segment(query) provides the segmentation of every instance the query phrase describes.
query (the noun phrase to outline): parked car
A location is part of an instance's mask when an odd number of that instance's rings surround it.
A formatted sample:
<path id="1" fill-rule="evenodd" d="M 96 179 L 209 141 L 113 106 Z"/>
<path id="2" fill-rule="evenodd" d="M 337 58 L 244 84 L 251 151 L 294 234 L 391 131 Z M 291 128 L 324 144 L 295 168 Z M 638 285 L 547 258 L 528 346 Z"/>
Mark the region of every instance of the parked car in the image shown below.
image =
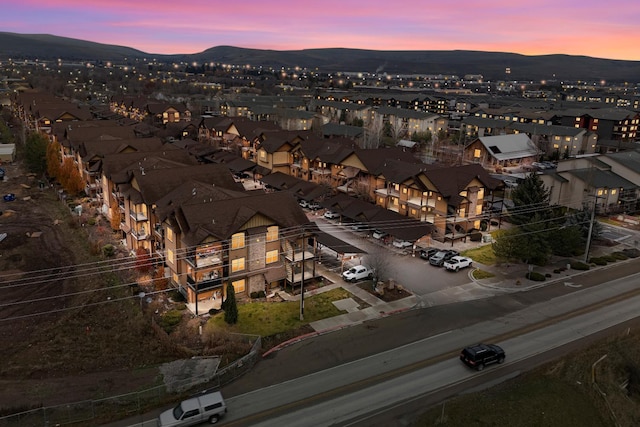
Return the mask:
<path id="1" fill-rule="evenodd" d="M 340 214 L 337 213 L 329 210 L 326 210 L 323 216 L 328 219 L 335 219 L 340 218 Z"/>
<path id="2" fill-rule="evenodd" d="M 504 362 L 506 355 L 504 350 L 500 346 L 493 344 L 480 344 L 482 343 L 466 347 L 460 352 L 460 360 L 468 366 L 479 371 L 483 370 L 486 365 L 496 363 L 500 364 Z"/>
<path id="3" fill-rule="evenodd" d="M 354 231 L 366 231 L 370 229 L 369 225 L 365 223 L 361 223 L 359 221 L 358 223 L 354 223 L 351 225 L 351 229 Z"/>
<path id="4" fill-rule="evenodd" d="M 309 208 L 309 202 L 303 199 L 302 199 L 297 203 L 303 208 Z"/>
<path id="5" fill-rule="evenodd" d="M 443 263 L 444 268 L 450 271 L 459 271 L 460 269 L 472 266 L 472 259 L 467 257 L 459 256 L 454 256 Z"/>
<path id="6" fill-rule="evenodd" d="M 352 282 L 365 279 L 369 279 L 373 277 L 373 271 L 366 266 L 360 265 L 359 266 L 355 266 L 342 273 L 342 276 L 345 281 Z"/>
<path id="7" fill-rule="evenodd" d="M 394 239 L 393 244 L 393 246 L 397 248 L 404 249 L 409 248 L 413 246 L 413 242 L 408 241 L 399 239 Z"/>
<path id="8" fill-rule="evenodd" d="M 425 248 L 427 249 L 422 249 L 419 254 L 419 255 L 422 259 L 429 260 L 429 258 L 439 251 L 439 249 L 435 248 Z"/>
<path id="9" fill-rule="evenodd" d="M 378 239 L 383 239 L 388 236 L 388 234 L 382 231 L 378 230 L 374 230 L 372 236 L 373 238 Z"/>
<path id="10" fill-rule="evenodd" d="M 443 250 L 439 251 L 429 258 L 429 264 L 440 267 L 444 264 L 444 262 L 455 256 L 459 255 L 458 251 L 452 250 Z"/>
<path id="11" fill-rule="evenodd" d="M 318 210 L 322 208 L 320 204 L 317 202 L 313 201 L 308 203 L 308 208 L 312 210 Z"/>
<path id="12" fill-rule="evenodd" d="M 213 424 L 218 422 L 223 415 L 228 411 L 221 392 L 212 392 L 190 398 L 183 401 L 174 408 L 161 413 L 157 420 L 158 427 L 178 427 L 198 425 L 207 422 Z"/>
<path id="13" fill-rule="evenodd" d="M 516 188 L 518 185 L 517 181 L 513 180 L 504 180 L 504 183 L 506 187 L 511 188 Z"/>

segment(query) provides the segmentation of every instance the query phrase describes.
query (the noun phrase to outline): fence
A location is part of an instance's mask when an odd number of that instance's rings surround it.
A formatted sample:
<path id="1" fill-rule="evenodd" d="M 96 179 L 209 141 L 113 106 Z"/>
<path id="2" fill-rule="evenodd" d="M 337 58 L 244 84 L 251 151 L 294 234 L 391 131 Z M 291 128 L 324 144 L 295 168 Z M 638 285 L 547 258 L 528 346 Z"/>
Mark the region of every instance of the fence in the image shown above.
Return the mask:
<path id="1" fill-rule="evenodd" d="M 177 400 L 177 395 L 168 393 L 165 384 L 141 391 L 95 400 L 88 400 L 55 406 L 43 407 L 6 416 L 0 418 L 0 427 L 38 427 L 43 426 L 47 427 L 71 425 L 87 425 L 91 420 L 93 425 L 97 422 L 107 422 L 139 414 L 168 402 Z M 251 336 L 236 334 L 240 339 L 253 340 L 252 347 L 248 354 L 217 371 L 209 379 L 193 378 L 181 381 L 181 389 L 190 382 L 194 386 L 205 383 L 209 386 L 206 391 L 214 390 L 233 381 L 250 370 L 260 358 L 261 340 L 260 336 Z"/>

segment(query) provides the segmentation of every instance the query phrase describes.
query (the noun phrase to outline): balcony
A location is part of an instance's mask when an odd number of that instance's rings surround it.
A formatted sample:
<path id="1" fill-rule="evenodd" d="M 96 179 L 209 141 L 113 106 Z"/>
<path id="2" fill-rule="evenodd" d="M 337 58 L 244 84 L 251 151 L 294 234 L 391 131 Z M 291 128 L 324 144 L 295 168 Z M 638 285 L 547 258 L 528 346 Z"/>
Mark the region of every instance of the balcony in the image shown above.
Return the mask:
<path id="1" fill-rule="evenodd" d="M 406 202 L 414 207 L 416 207 L 420 208 L 425 207 L 435 208 L 436 204 L 436 200 L 435 198 L 431 198 L 427 199 L 422 197 L 410 197 Z"/>
<path id="2" fill-rule="evenodd" d="M 194 268 L 201 268 L 213 266 L 217 265 L 221 265 L 223 261 L 221 252 L 217 252 L 212 254 L 207 255 L 197 254 L 199 255 L 191 254 L 187 255 L 185 259 L 189 265 L 190 265 Z"/>
<path id="3" fill-rule="evenodd" d="M 191 275 L 187 275 L 187 285 L 195 291 L 197 286 L 197 291 L 200 292 L 215 288 L 222 287 L 223 283 L 222 278 L 212 278 L 204 280 L 196 281 Z"/>
<path id="4" fill-rule="evenodd" d="M 400 197 L 400 193 L 394 189 L 390 188 L 380 188 L 375 190 L 375 194 L 379 196 L 388 197 L 395 197 L 399 199 Z"/>
<path id="5" fill-rule="evenodd" d="M 145 213 L 139 212 L 135 212 L 131 211 L 130 214 L 131 219 L 136 222 L 141 222 L 149 220 Z"/>
<path id="6" fill-rule="evenodd" d="M 139 230 L 133 229 L 132 228 L 130 233 L 134 239 L 140 241 L 149 239 L 150 236 L 147 233 L 145 228 L 141 227 Z"/>
<path id="7" fill-rule="evenodd" d="M 153 231 L 156 237 L 163 239 L 164 237 L 164 229 L 161 224 L 157 223 L 159 224 L 155 224 L 153 228 Z"/>

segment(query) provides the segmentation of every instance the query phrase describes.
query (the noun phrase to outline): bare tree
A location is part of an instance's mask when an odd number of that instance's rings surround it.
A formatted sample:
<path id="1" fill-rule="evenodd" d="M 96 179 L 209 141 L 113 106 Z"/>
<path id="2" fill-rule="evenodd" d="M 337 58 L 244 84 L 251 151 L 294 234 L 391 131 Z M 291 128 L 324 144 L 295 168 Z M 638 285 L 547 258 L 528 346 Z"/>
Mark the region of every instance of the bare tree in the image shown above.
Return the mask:
<path id="1" fill-rule="evenodd" d="M 407 125 L 401 117 L 393 116 L 390 120 L 391 135 L 393 139 L 396 143 L 403 137 L 407 134 Z"/>
<path id="2" fill-rule="evenodd" d="M 384 127 L 381 121 L 377 120 L 373 121 L 369 127 L 365 128 L 363 141 L 362 144 L 362 148 L 367 149 L 378 148 L 380 145 L 382 137 Z"/>
<path id="3" fill-rule="evenodd" d="M 378 282 L 383 282 L 390 279 L 394 273 L 392 264 L 392 260 L 389 256 L 388 252 L 382 248 L 376 246 L 365 258 L 367 265 L 374 271 L 374 289 Z"/>

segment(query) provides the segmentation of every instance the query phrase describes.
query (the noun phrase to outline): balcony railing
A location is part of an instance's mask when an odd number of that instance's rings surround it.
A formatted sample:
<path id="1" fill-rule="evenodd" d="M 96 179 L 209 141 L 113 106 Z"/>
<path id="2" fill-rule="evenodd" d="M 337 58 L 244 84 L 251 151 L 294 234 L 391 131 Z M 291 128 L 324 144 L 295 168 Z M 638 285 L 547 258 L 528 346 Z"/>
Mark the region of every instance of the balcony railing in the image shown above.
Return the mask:
<path id="1" fill-rule="evenodd" d="M 131 235 L 137 240 L 147 240 L 149 237 L 148 233 L 143 229 L 139 230 L 131 229 Z"/>
<path id="2" fill-rule="evenodd" d="M 148 218 L 144 213 L 138 212 L 130 212 L 130 216 L 133 220 L 137 222 L 146 221 L 148 220 Z"/>
<path id="3" fill-rule="evenodd" d="M 412 197 L 407 200 L 407 203 L 416 207 L 428 207 L 435 208 L 436 204 L 436 200 L 435 198 L 431 198 L 427 199 L 419 197 Z"/>
<path id="4" fill-rule="evenodd" d="M 187 285 L 195 291 L 197 286 L 197 291 L 200 292 L 210 289 L 218 288 L 223 286 L 223 282 L 221 278 L 215 278 L 203 280 L 197 282 L 191 275 L 187 275 Z"/>
<path id="5" fill-rule="evenodd" d="M 188 264 L 195 268 L 200 268 L 223 264 L 221 263 L 223 262 L 222 257 L 222 253 L 218 252 L 218 253 L 210 255 L 204 256 L 197 256 L 193 254 L 189 255 L 185 258 Z"/>

